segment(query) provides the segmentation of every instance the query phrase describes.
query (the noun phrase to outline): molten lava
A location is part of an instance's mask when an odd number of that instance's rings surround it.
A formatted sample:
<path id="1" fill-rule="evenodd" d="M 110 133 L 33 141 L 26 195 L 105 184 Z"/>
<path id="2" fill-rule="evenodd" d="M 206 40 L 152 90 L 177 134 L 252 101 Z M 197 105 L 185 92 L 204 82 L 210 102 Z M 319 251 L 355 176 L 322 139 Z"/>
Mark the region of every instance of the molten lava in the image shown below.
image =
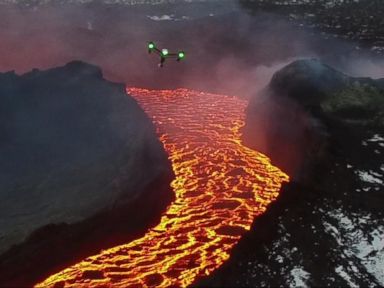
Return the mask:
<path id="1" fill-rule="evenodd" d="M 249 229 L 255 217 L 264 212 L 268 204 L 277 198 L 282 182 L 289 180 L 287 175 L 272 165 L 267 157 L 242 145 L 240 138 L 240 129 L 244 124 L 246 101 L 233 97 L 203 93 L 183 89 L 155 91 L 131 88 L 126 91 L 135 98 L 157 126 L 160 139 L 169 155 L 176 177 L 171 184 L 177 199 L 170 205 L 157 226 L 151 229 L 141 238 L 129 243 L 103 251 L 99 254 L 88 258 L 48 278 L 36 287 L 46 287 L 59 285 L 55 287 L 92 287 L 101 286 L 106 287 L 187 286 L 203 275 L 208 275 L 228 259 L 230 250 L 238 241 L 243 233 Z"/>

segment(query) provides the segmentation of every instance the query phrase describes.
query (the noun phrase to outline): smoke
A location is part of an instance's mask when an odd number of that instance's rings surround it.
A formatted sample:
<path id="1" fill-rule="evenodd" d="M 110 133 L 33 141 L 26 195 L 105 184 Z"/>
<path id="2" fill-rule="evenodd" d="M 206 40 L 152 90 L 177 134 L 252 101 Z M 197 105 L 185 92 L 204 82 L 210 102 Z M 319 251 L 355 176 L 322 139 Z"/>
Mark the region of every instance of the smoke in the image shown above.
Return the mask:
<path id="1" fill-rule="evenodd" d="M 108 5 L 89 1 L 85 4 L 50 4 L 27 7 L 19 5 L 2 5 L 0 13 L 0 54 L 0 71 L 16 70 L 19 74 L 35 68 L 44 69 L 61 65 L 72 60 L 83 60 L 101 66 L 107 78 L 132 85 L 160 88 L 173 88 L 181 86 L 243 96 L 251 96 L 267 83 L 274 71 L 294 59 L 306 57 L 317 57 L 354 75 L 380 77 L 384 76 L 383 65 L 368 57 L 357 58 L 353 45 L 337 40 L 325 40 L 309 31 L 297 27 L 283 18 L 270 14 L 261 13 L 251 17 L 233 2 L 227 1 L 220 2 L 159 5 Z M 174 50 L 183 49 L 188 53 L 185 63 L 168 62 L 163 70 L 157 67 L 157 56 L 147 54 L 145 43 L 151 39 L 161 46 Z M 177 19 L 173 21 L 156 21 L 151 19 Z"/>
<path id="2" fill-rule="evenodd" d="M 140 5 L 136 6 L 113 4 L 108 5 L 95 1 L 88 1 L 84 4 L 71 3 L 38 5 L 31 7 L 20 5 L 2 5 L 0 11 L 0 71 L 14 70 L 18 73 L 24 73 L 34 68 L 45 69 L 62 65 L 72 60 L 82 60 L 100 66 L 105 77 L 113 81 L 125 83 L 129 86 L 156 88 L 176 88 L 181 87 L 240 96 L 246 98 L 257 97 L 259 91 L 267 85 L 274 72 L 295 59 L 315 57 L 347 73 L 357 76 L 384 77 L 383 62 L 370 56 L 363 51 L 357 51 L 352 43 L 336 39 L 326 39 L 314 31 L 299 27 L 282 17 L 262 12 L 255 15 L 249 15 L 234 1 L 216 1 L 205 3 L 198 2 L 157 5 Z M 173 51 L 180 49 L 186 50 L 185 62 L 167 61 L 161 70 L 157 65 L 159 60 L 156 55 L 148 55 L 145 44 L 150 40 Z"/>
<path id="3" fill-rule="evenodd" d="M 363 56 L 360 58 L 354 59 L 345 63 L 345 64 L 340 67 L 346 73 L 352 76 L 357 77 L 368 77 L 376 79 L 384 78 L 384 59 L 379 57 L 371 57 Z"/>

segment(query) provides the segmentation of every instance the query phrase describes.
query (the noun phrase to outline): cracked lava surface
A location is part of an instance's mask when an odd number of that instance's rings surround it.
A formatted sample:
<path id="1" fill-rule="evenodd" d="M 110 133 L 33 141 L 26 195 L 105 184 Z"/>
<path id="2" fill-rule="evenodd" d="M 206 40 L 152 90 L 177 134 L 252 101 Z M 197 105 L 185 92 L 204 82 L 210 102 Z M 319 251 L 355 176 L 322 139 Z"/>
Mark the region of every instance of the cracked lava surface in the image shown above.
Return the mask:
<path id="1" fill-rule="evenodd" d="M 268 204 L 278 196 L 282 183 L 290 180 L 286 174 L 272 165 L 267 157 L 242 145 L 240 129 L 244 125 L 246 101 L 236 97 L 204 93 L 184 89 L 172 90 L 150 90 L 134 88 L 127 88 L 127 93 L 134 97 L 156 125 L 158 134 L 169 156 L 176 177 L 171 184 L 176 199 L 163 214 L 159 223 L 140 238 L 126 244 L 104 250 L 48 278 L 35 286 L 42 287 L 182 287 L 190 285 L 201 276 L 209 274 L 229 258 L 230 250 L 239 240 L 244 232 L 249 230 L 254 219 L 265 211 Z"/>

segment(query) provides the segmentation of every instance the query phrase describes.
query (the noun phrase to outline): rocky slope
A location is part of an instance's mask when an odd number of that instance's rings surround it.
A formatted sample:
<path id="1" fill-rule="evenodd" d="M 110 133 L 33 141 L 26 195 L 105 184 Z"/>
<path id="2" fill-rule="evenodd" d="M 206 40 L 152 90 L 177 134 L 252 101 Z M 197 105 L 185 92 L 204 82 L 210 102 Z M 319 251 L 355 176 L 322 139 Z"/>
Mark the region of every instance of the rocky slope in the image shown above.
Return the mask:
<path id="1" fill-rule="evenodd" d="M 35 71 L 19 76 L 11 72 L 0 74 L 0 234 L 0 284 L 28 285 L 51 270 L 93 252 L 107 245 L 116 244 L 144 231 L 147 226 L 153 224 L 161 212 L 173 197 L 168 185 L 173 176 L 167 156 L 155 133 L 151 122 L 133 98 L 126 95 L 124 85 L 116 84 L 104 80 L 100 68 L 84 63 L 75 61 L 61 67 L 45 71 Z"/>
<path id="2" fill-rule="evenodd" d="M 384 165 L 384 132 L 383 117 L 384 93 L 381 80 L 349 77 L 316 60 L 300 60 L 292 63 L 276 73 L 267 88 L 259 96 L 254 98 L 249 105 L 247 125 L 244 131 L 246 143 L 269 154 L 273 160 L 288 169 L 293 177 L 293 181 L 285 186 L 278 200 L 271 205 L 266 213 L 255 220 L 253 227 L 233 252 L 229 261 L 213 275 L 197 284 L 221 287 L 268 286 L 314 286 L 323 287 L 327 286 L 372 287 L 384 285 L 384 222 L 382 208 L 384 193 L 383 183 Z M 297 155 L 302 156 L 299 162 L 292 163 Z M 268 133 L 260 134 L 267 127 Z"/>
<path id="3" fill-rule="evenodd" d="M 368 48 L 374 53 L 381 55 L 384 53 L 384 47 L 383 13 L 382 2 L 379 0 L 305 0 L 264 1 L 260 0 L 252 1 L 240 0 L 241 5 L 249 11 L 253 13 L 260 10 L 275 13 L 282 15 L 300 27 L 309 27 L 321 31 L 325 38 L 339 38 L 353 40 L 357 50 Z"/>

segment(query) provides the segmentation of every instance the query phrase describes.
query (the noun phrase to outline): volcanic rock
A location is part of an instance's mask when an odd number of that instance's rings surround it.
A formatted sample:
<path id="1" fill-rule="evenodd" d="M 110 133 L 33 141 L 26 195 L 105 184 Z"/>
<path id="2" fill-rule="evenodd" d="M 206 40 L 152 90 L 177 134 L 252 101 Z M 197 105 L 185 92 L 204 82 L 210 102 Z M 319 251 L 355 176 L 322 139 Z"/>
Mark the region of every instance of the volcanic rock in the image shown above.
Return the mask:
<path id="1" fill-rule="evenodd" d="M 329 127 L 352 124 L 359 127 L 370 126 L 382 127 L 384 123 L 384 102 L 382 80 L 373 80 L 369 78 L 356 78 L 350 77 L 314 59 L 308 60 L 299 60 L 292 63 L 275 73 L 267 88 L 259 95 L 251 100 L 248 108 L 246 125 L 244 129 L 244 140 L 246 144 L 269 155 L 276 164 L 284 169 L 295 179 L 303 179 L 307 176 L 309 163 L 316 158 L 322 158 L 326 148 L 329 144 Z"/>
<path id="2" fill-rule="evenodd" d="M 134 100 L 125 93 L 125 85 L 106 82 L 99 67 L 74 60 L 65 66 L 44 71 L 35 70 L 20 76 L 12 72 L 0 74 L 0 255 L 0 283 L 19 285 L 33 284 L 27 275 L 40 268 L 55 269 L 56 265 L 63 265 L 70 260 L 93 253 L 107 245 L 118 243 L 141 231 L 154 222 L 173 198 L 169 185 L 173 175 L 167 156 L 155 133 L 152 123 Z M 40 277 L 49 272 L 44 269 L 36 274 Z M 11 282 L 24 277 L 27 282 Z"/>
<path id="3" fill-rule="evenodd" d="M 232 252 L 229 260 L 209 277 L 195 284 L 204 287 L 307 287 L 380 287 L 384 285 L 384 220 L 382 206 L 384 199 L 384 135 L 383 114 L 384 93 L 381 80 L 349 77 L 316 60 L 301 60 L 292 63 L 277 72 L 261 95 L 256 95 L 249 105 L 244 141 L 256 149 L 263 149 L 276 165 L 282 165 L 289 169 L 292 176 L 291 182 L 283 188 L 277 200 L 270 205 L 264 214 L 256 218 L 250 231 L 241 240 Z M 295 161 L 294 167 L 290 161 Z"/>
<path id="4" fill-rule="evenodd" d="M 270 88 L 275 96 L 287 97 L 312 112 L 316 112 L 321 113 L 320 118 L 324 118 L 331 119 L 343 122 L 353 122 L 357 124 L 362 124 L 383 125 L 382 121 L 384 104 L 382 80 L 375 81 L 369 78 L 359 78 L 349 77 L 339 72 L 315 59 L 309 60 L 299 60 L 287 66 L 275 74 L 270 82 Z"/>

